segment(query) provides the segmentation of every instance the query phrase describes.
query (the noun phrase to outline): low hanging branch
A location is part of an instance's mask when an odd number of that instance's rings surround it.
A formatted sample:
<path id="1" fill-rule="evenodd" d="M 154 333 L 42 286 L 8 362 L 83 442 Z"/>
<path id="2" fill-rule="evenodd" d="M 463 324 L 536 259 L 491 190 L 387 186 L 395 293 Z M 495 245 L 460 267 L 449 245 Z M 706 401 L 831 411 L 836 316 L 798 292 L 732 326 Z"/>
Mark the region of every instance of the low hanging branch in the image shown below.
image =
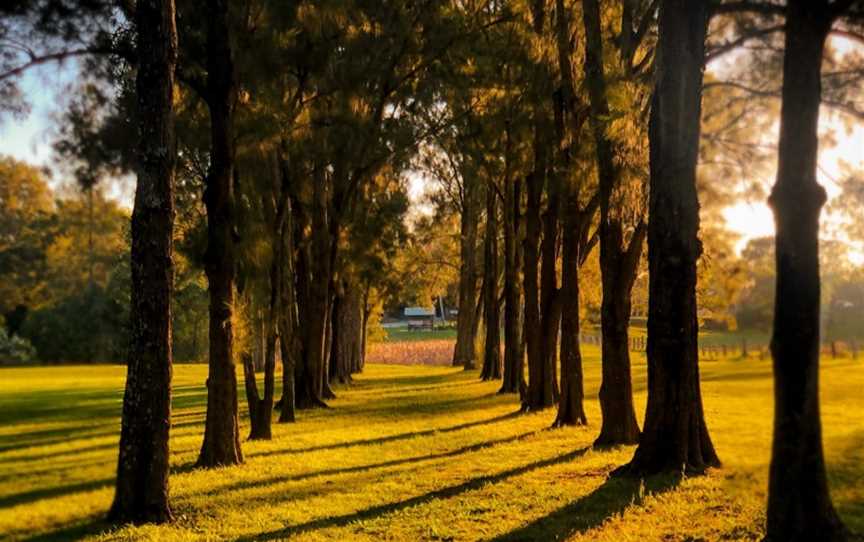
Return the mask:
<path id="1" fill-rule="evenodd" d="M 23 64 L 0 73 L 0 81 L 12 78 L 20 75 L 29 69 L 40 65 L 52 62 L 61 62 L 67 59 L 75 57 L 91 55 L 103 55 L 115 53 L 114 49 L 103 47 L 90 47 L 84 48 L 59 51 L 42 55 L 38 55 L 32 52 L 28 52 L 28 56 L 29 60 Z"/>

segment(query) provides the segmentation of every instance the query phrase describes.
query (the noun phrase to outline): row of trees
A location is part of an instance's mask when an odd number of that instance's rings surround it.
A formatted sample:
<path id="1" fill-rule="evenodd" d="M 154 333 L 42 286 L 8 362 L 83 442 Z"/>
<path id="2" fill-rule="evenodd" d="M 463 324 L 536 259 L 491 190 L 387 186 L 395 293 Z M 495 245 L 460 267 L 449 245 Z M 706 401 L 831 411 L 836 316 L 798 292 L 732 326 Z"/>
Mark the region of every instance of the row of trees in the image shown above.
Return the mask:
<path id="1" fill-rule="evenodd" d="M 393 288 L 394 248 L 402 235 L 407 202 L 401 173 L 410 168 L 426 170 L 444 183 L 443 201 L 460 217 L 459 319 L 453 364 L 474 368 L 476 330 L 484 320 L 483 378 L 502 378 L 502 393 L 519 393 L 524 411 L 558 406 L 556 425 L 585 424 L 579 332 L 580 271 L 596 245 L 599 249 L 603 370 L 599 445 L 639 444 L 632 461 L 619 472 L 637 477 L 662 472 L 700 472 L 720 464 L 704 420 L 699 387 L 697 273 L 701 255 L 698 156 L 741 157 L 718 143 L 750 113 L 735 81 L 702 137 L 702 100 L 705 63 L 753 39 L 785 38 L 778 180 L 771 199 L 778 225 L 774 353 L 777 399 L 767 538 L 771 540 L 842 538 L 845 533 L 828 499 L 819 431 L 817 370 L 819 329 L 818 216 L 824 196 L 815 181 L 820 72 L 825 39 L 836 21 L 861 22 L 861 6 L 850 0 L 712 3 L 699 0 L 545 2 L 310 2 L 150 0 L 114 7 L 89 0 L 79 21 L 72 1 L 46 0 L 7 8 L 32 23 L 34 35 L 86 43 L 62 54 L 91 56 L 90 74 L 116 91 L 111 111 L 101 119 L 76 118 L 67 149 L 90 172 L 132 167 L 138 179 L 131 228 L 131 326 L 116 495 L 110 516 L 119 521 L 165 521 L 171 518 L 167 482 L 175 251 L 183 253 L 205 270 L 209 299 L 209 373 L 205 431 L 199 467 L 242 463 L 235 358 L 242 359 L 253 438 L 270 438 L 278 347 L 284 368 L 279 421 L 293 421 L 296 408 L 325 407 L 334 383 L 362 368 L 366 325 L 374 300 Z M 648 246 L 648 404 L 642 432 L 635 418 L 627 338 L 632 296 L 646 239 Z M 27 49 L 26 68 L 63 55 Z M 15 96 L 16 66 L 0 77 L 5 95 Z M 257 386 L 255 351 L 265 372 L 263 395 Z M 138 136 L 134 145 L 116 136 L 117 125 Z M 719 41 L 707 40 L 711 19 L 720 33 Z M 484 263 L 477 265 L 481 233 Z"/>
<path id="2" fill-rule="evenodd" d="M 761 122 L 771 113 L 742 107 L 742 85 L 735 80 L 702 82 L 705 63 L 735 51 L 750 40 L 774 40 L 774 58 L 759 60 L 783 74 L 779 172 L 771 200 L 778 223 L 777 251 L 768 279 L 777 276 L 772 347 L 778 391 L 768 528 L 770 539 L 842 538 L 845 534 L 828 500 L 819 435 L 817 381 L 819 338 L 818 211 L 825 199 L 816 185 L 816 116 L 821 99 L 819 77 L 824 41 L 838 19 L 847 36 L 861 18 L 850 2 L 784 5 L 753 2 L 628 2 L 607 6 L 585 0 L 578 9 L 560 2 L 537 2 L 513 7 L 514 21 L 491 30 L 475 51 L 471 80 L 450 97 L 450 109 L 465 119 L 431 144 L 421 165 L 442 186 L 438 197 L 461 217 L 458 334 L 452 364 L 470 369 L 481 359 L 483 379 L 503 378 L 501 393 L 519 391 L 524 411 L 559 405 L 555 425 L 585 424 L 579 332 L 579 272 L 597 244 L 602 288 L 601 321 L 602 340 L 601 429 L 595 445 L 639 444 L 632 461 L 618 472 L 638 476 L 668 471 L 700 472 L 720 464 L 705 423 L 699 388 L 697 297 L 709 303 L 743 290 L 746 296 L 758 295 L 765 277 L 757 273 L 751 285 L 726 259 L 705 264 L 703 239 L 712 249 L 729 250 L 729 239 L 717 234 L 711 219 L 717 208 L 708 203 L 709 231 L 700 241 L 699 192 L 729 202 L 721 187 L 703 185 L 713 174 L 729 174 L 720 159 L 765 161 L 766 155 L 730 127 Z M 628 340 L 631 299 L 646 238 L 648 245 L 648 406 L 641 434 L 633 406 Z M 788 25 L 823 27 L 809 42 L 814 82 L 799 81 L 797 39 Z M 855 305 L 854 282 L 848 274 L 828 308 L 837 315 Z M 725 94 L 711 96 L 736 114 L 731 120 L 708 105 L 709 116 L 701 115 L 703 88 L 726 88 Z M 504 359 L 500 358 L 501 303 L 504 307 Z M 697 274 L 714 279 L 709 288 L 697 288 Z M 474 345 L 480 328 L 486 329 L 479 355 Z M 833 253 L 831 271 L 849 260 Z M 697 182 L 696 168 L 701 153 L 703 181 Z M 743 96 L 768 97 L 745 87 Z M 710 21 L 715 29 L 713 40 L 706 40 Z M 836 316 L 825 321 L 839 332 Z M 482 243 L 482 274 L 476 270 Z M 521 368 L 527 353 L 527 383 Z M 579 65 L 574 48 L 585 55 Z M 742 312 L 755 308 L 745 301 Z"/>

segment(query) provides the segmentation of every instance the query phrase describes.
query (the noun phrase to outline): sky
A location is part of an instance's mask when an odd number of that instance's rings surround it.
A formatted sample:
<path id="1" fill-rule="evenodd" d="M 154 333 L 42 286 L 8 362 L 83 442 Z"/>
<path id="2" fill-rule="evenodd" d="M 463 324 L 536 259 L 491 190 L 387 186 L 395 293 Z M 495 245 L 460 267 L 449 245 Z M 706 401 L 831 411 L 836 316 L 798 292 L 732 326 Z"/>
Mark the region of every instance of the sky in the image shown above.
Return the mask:
<path id="1" fill-rule="evenodd" d="M 840 190 L 836 181 L 844 177 L 844 168 L 864 172 L 864 123 L 824 106 L 820 109 L 820 143 L 817 179 L 826 190 L 829 201 L 839 196 Z M 741 236 L 737 247 L 740 251 L 752 237 L 774 236 L 774 222 L 772 213 L 764 198 L 752 201 L 742 201 L 725 209 L 724 214 L 728 228 Z M 831 36 L 827 45 L 841 55 L 862 53 L 862 44 L 841 37 Z M 764 178 L 747 180 L 760 182 L 765 188 L 766 195 L 774 182 L 775 168 Z M 852 257 L 860 264 L 864 262 L 864 247 L 860 243 L 853 251 Z M 837 218 L 823 212 L 822 218 L 824 223 L 836 222 Z M 776 141 L 779 124 L 779 120 L 773 128 L 773 140 Z M 718 70 L 722 72 L 724 68 L 720 66 Z"/>
<path id="2" fill-rule="evenodd" d="M 54 162 L 51 146 L 52 133 L 56 124 L 55 118 L 64 103 L 64 90 L 74 83 L 77 75 L 77 65 L 73 60 L 64 64 L 51 64 L 27 72 L 21 81 L 22 90 L 32 105 L 31 113 L 24 119 L 0 118 L 0 153 L 40 166 L 48 166 L 54 172 L 51 182 L 55 187 L 69 182 Z M 823 135 L 834 134 L 833 138 L 821 138 L 818 178 L 828 193 L 829 199 L 837 197 L 839 189 L 834 181 L 842 176 L 842 163 L 855 170 L 864 171 L 864 123 L 858 122 L 848 129 L 841 114 L 823 108 L 820 118 L 820 130 Z M 764 199 L 742 201 L 725 209 L 724 214 L 729 229 L 740 235 L 739 251 L 751 238 L 774 235 L 773 216 Z M 108 183 L 107 190 L 109 195 L 127 206 L 131 205 L 133 187 L 128 180 Z M 424 191 L 425 177 L 415 175 L 410 178 L 409 189 L 413 200 L 420 200 Z M 835 39 L 832 45 L 842 50 L 849 50 L 861 46 Z M 768 189 L 773 183 L 773 173 L 762 179 L 752 179 L 762 183 Z M 832 146 L 823 143 L 834 138 L 836 144 Z M 832 216 L 826 216 L 825 220 L 832 221 Z M 864 252 L 859 259 L 864 263 Z"/>

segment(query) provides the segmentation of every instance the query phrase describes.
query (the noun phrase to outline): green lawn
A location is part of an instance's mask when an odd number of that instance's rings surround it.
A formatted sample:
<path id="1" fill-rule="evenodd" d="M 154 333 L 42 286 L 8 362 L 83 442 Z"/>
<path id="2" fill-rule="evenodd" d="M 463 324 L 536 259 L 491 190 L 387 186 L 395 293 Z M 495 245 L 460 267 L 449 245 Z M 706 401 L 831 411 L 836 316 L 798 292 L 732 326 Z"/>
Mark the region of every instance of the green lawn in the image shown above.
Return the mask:
<path id="1" fill-rule="evenodd" d="M 351 388 L 340 389 L 332 409 L 301 413 L 298 424 L 275 426 L 273 442 L 245 443 L 246 465 L 212 471 L 192 470 L 202 436 L 205 366 L 176 366 L 171 490 L 176 522 L 168 526 L 126 527 L 114 530 L 99 522 L 112 497 L 124 368 L 117 366 L 0 369 L 0 539 L 47 540 L 77 538 L 143 540 L 406 540 L 499 540 L 672 541 L 757 540 L 761 533 L 771 426 L 771 383 L 769 362 L 705 362 L 702 371 L 707 421 L 724 466 L 706 476 L 681 481 L 649 480 L 645 485 L 606 478 L 609 471 L 628 460 L 633 448 L 595 452 L 589 447 L 598 429 L 599 411 L 595 400 L 600 372 L 596 349 L 586 348 L 589 428 L 549 429 L 555 411 L 516 416 L 516 398 L 496 395 L 497 383 L 480 383 L 475 374 L 446 367 L 370 366 Z M 837 360 L 823 363 L 823 419 L 832 493 L 842 516 L 855 530 L 864 532 L 864 362 Z M 637 355 L 634 370 L 640 420 L 645 400 L 645 365 Z"/>
<path id="2" fill-rule="evenodd" d="M 456 329 L 453 327 L 442 327 L 431 329 L 410 329 L 407 327 L 401 327 L 397 328 L 385 328 L 387 342 L 395 342 L 437 340 L 456 340 Z"/>

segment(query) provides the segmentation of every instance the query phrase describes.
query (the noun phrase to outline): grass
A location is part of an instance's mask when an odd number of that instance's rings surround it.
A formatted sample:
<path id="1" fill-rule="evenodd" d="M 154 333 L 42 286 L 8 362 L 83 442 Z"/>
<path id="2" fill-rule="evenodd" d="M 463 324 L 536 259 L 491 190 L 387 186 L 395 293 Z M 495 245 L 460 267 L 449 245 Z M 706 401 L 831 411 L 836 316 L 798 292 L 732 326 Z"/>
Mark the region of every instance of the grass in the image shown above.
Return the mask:
<path id="1" fill-rule="evenodd" d="M 338 389 L 332 409 L 303 412 L 295 425 L 278 425 L 272 442 L 244 442 L 246 465 L 210 471 L 191 469 L 201 442 L 205 401 L 204 366 L 179 365 L 175 368 L 171 493 L 176 522 L 169 525 L 113 528 L 100 522 L 112 499 L 124 368 L 117 366 L 22 368 L 0 370 L 0 539 L 197 540 L 479 540 L 682 541 L 759 540 L 762 530 L 770 439 L 772 386 L 769 362 L 708 361 L 701 366 L 707 422 L 725 467 L 706 476 L 681 480 L 653 479 L 643 484 L 606 478 L 609 471 L 631 458 L 632 447 L 597 452 L 589 447 L 597 432 L 599 363 L 596 349 L 586 348 L 587 407 L 590 427 L 549 430 L 555 411 L 516 416 L 516 398 L 496 395 L 497 383 L 479 383 L 476 374 L 446 367 L 370 365 L 351 388 Z M 822 363 L 822 398 L 825 441 L 832 494 L 843 519 L 855 530 L 864 532 L 864 428 L 861 392 L 864 387 L 864 363 L 846 359 Z M 634 377 L 640 420 L 645 401 L 645 365 L 642 356 L 635 356 Z"/>
<path id="2" fill-rule="evenodd" d="M 394 328 L 386 328 L 386 342 L 404 342 L 409 341 L 411 342 L 433 340 L 456 340 L 456 329 L 453 327 L 437 327 L 433 329 L 410 329 L 407 327 L 396 327 Z"/>

